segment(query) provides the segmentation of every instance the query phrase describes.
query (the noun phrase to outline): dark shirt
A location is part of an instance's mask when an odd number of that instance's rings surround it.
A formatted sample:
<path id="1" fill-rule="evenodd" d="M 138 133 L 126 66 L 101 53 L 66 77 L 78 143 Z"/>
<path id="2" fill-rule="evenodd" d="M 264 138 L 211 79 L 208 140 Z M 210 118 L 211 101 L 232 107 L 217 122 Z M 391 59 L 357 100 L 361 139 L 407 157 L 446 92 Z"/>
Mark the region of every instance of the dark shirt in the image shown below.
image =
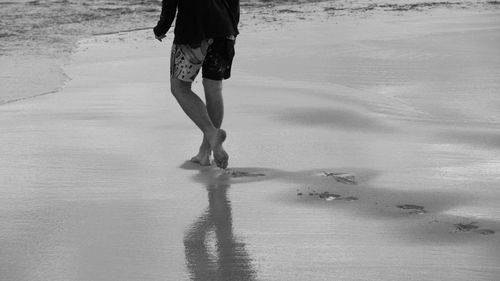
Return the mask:
<path id="1" fill-rule="evenodd" d="M 231 35 L 239 35 L 238 26 L 240 13 L 239 0 L 163 0 L 160 20 L 154 29 L 155 36 L 160 36 L 165 35 L 170 28 L 177 12 L 177 17 L 174 31 L 175 35 L 174 40 L 174 44 L 187 44 L 194 45 L 199 44 L 202 40 L 210 38 L 225 37 Z"/>

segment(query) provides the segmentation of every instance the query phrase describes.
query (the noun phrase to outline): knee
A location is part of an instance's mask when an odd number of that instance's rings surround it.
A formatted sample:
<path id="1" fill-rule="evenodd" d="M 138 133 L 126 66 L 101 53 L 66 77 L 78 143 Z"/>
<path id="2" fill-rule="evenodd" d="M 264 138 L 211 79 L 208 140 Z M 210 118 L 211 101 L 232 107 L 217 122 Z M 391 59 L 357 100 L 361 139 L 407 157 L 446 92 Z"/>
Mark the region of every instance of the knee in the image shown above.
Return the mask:
<path id="1" fill-rule="evenodd" d="M 204 78 L 203 80 L 203 84 L 205 91 L 212 92 L 218 92 L 222 91 L 222 80 L 215 80 Z"/>
<path id="2" fill-rule="evenodd" d="M 170 82 L 171 88 L 171 93 L 176 97 L 185 93 L 191 90 L 191 84 L 190 82 L 186 82 L 175 78 L 171 78 Z"/>

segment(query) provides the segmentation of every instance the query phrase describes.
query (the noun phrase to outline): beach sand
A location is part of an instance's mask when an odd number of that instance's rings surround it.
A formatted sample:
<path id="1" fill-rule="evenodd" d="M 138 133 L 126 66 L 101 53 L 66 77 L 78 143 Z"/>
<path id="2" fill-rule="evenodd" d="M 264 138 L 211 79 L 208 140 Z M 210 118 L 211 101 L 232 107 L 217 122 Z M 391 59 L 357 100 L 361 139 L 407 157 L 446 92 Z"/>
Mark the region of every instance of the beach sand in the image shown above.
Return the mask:
<path id="1" fill-rule="evenodd" d="M 500 280 L 500 167 L 499 98 L 493 95 L 499 91 L 499 12 L 441 9 L 402 15 L 398 13 L 355 17 L 331 17 L 249 28 L 238 37 L 233 77 L 225 83 L 225 128 L 229 134 L 225 146 L 230 155 L 228 171 L 197 165 L 187 161 L 197 150 L 202 137 L 169 94 L 169 51 L 172 38 L 163 43 L 154 42 L 150 30 L 97 36 L 82 41 L 65 71 L 71 80 L 57 93 L 2 105 L 0 111 L 1 134 L 0 139 L 0 280 L 65 280 L 402 280 Z M 193 87 L 201 94 L 199 80 Z"/>

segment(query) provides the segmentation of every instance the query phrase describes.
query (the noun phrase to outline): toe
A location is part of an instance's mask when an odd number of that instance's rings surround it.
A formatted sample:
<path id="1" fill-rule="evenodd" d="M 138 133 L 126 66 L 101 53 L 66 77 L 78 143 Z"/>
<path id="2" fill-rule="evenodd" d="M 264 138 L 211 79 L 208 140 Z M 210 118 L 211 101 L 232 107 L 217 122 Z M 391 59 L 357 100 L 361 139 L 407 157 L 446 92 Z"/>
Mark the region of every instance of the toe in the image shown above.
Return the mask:
<path id="1" fill-rule="evenodd" d="M 216 163 L 219 168 L 226 169 L 228 165 L 228 163 L 227 159 L 222 159 L 216 162 Z"/>
<path id="2" fill-rule="evenodd" d="M 216 160 L 215 163 L 218 168 L 224 168 L 222 166 L 222 162 L 218 160 Z"/>

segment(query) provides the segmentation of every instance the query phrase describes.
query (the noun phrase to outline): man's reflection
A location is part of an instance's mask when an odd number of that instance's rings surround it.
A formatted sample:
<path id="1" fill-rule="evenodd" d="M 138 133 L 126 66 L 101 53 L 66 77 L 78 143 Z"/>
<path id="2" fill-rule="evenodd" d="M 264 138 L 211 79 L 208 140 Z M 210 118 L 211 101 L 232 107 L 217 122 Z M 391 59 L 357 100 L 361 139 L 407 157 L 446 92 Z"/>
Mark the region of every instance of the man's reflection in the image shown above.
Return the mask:
<path id="1" fill-rule="evenodd" d="M 230 281 L 251 280 L 256 280 L 256 274 L 251 263 L 252 261 L 245 249 L 245 244 L 239 239 L 233 235 L 231 208 L 230 202 L 227 198 L 227 191 L 230 186 L 229 184 L 212 184 L 207 187 L 209 206 L 198 219 L 192 225 L 187 232 L 184 238 L 185 252 L 187 265 L 192 280 L 226 280 Z"/>

